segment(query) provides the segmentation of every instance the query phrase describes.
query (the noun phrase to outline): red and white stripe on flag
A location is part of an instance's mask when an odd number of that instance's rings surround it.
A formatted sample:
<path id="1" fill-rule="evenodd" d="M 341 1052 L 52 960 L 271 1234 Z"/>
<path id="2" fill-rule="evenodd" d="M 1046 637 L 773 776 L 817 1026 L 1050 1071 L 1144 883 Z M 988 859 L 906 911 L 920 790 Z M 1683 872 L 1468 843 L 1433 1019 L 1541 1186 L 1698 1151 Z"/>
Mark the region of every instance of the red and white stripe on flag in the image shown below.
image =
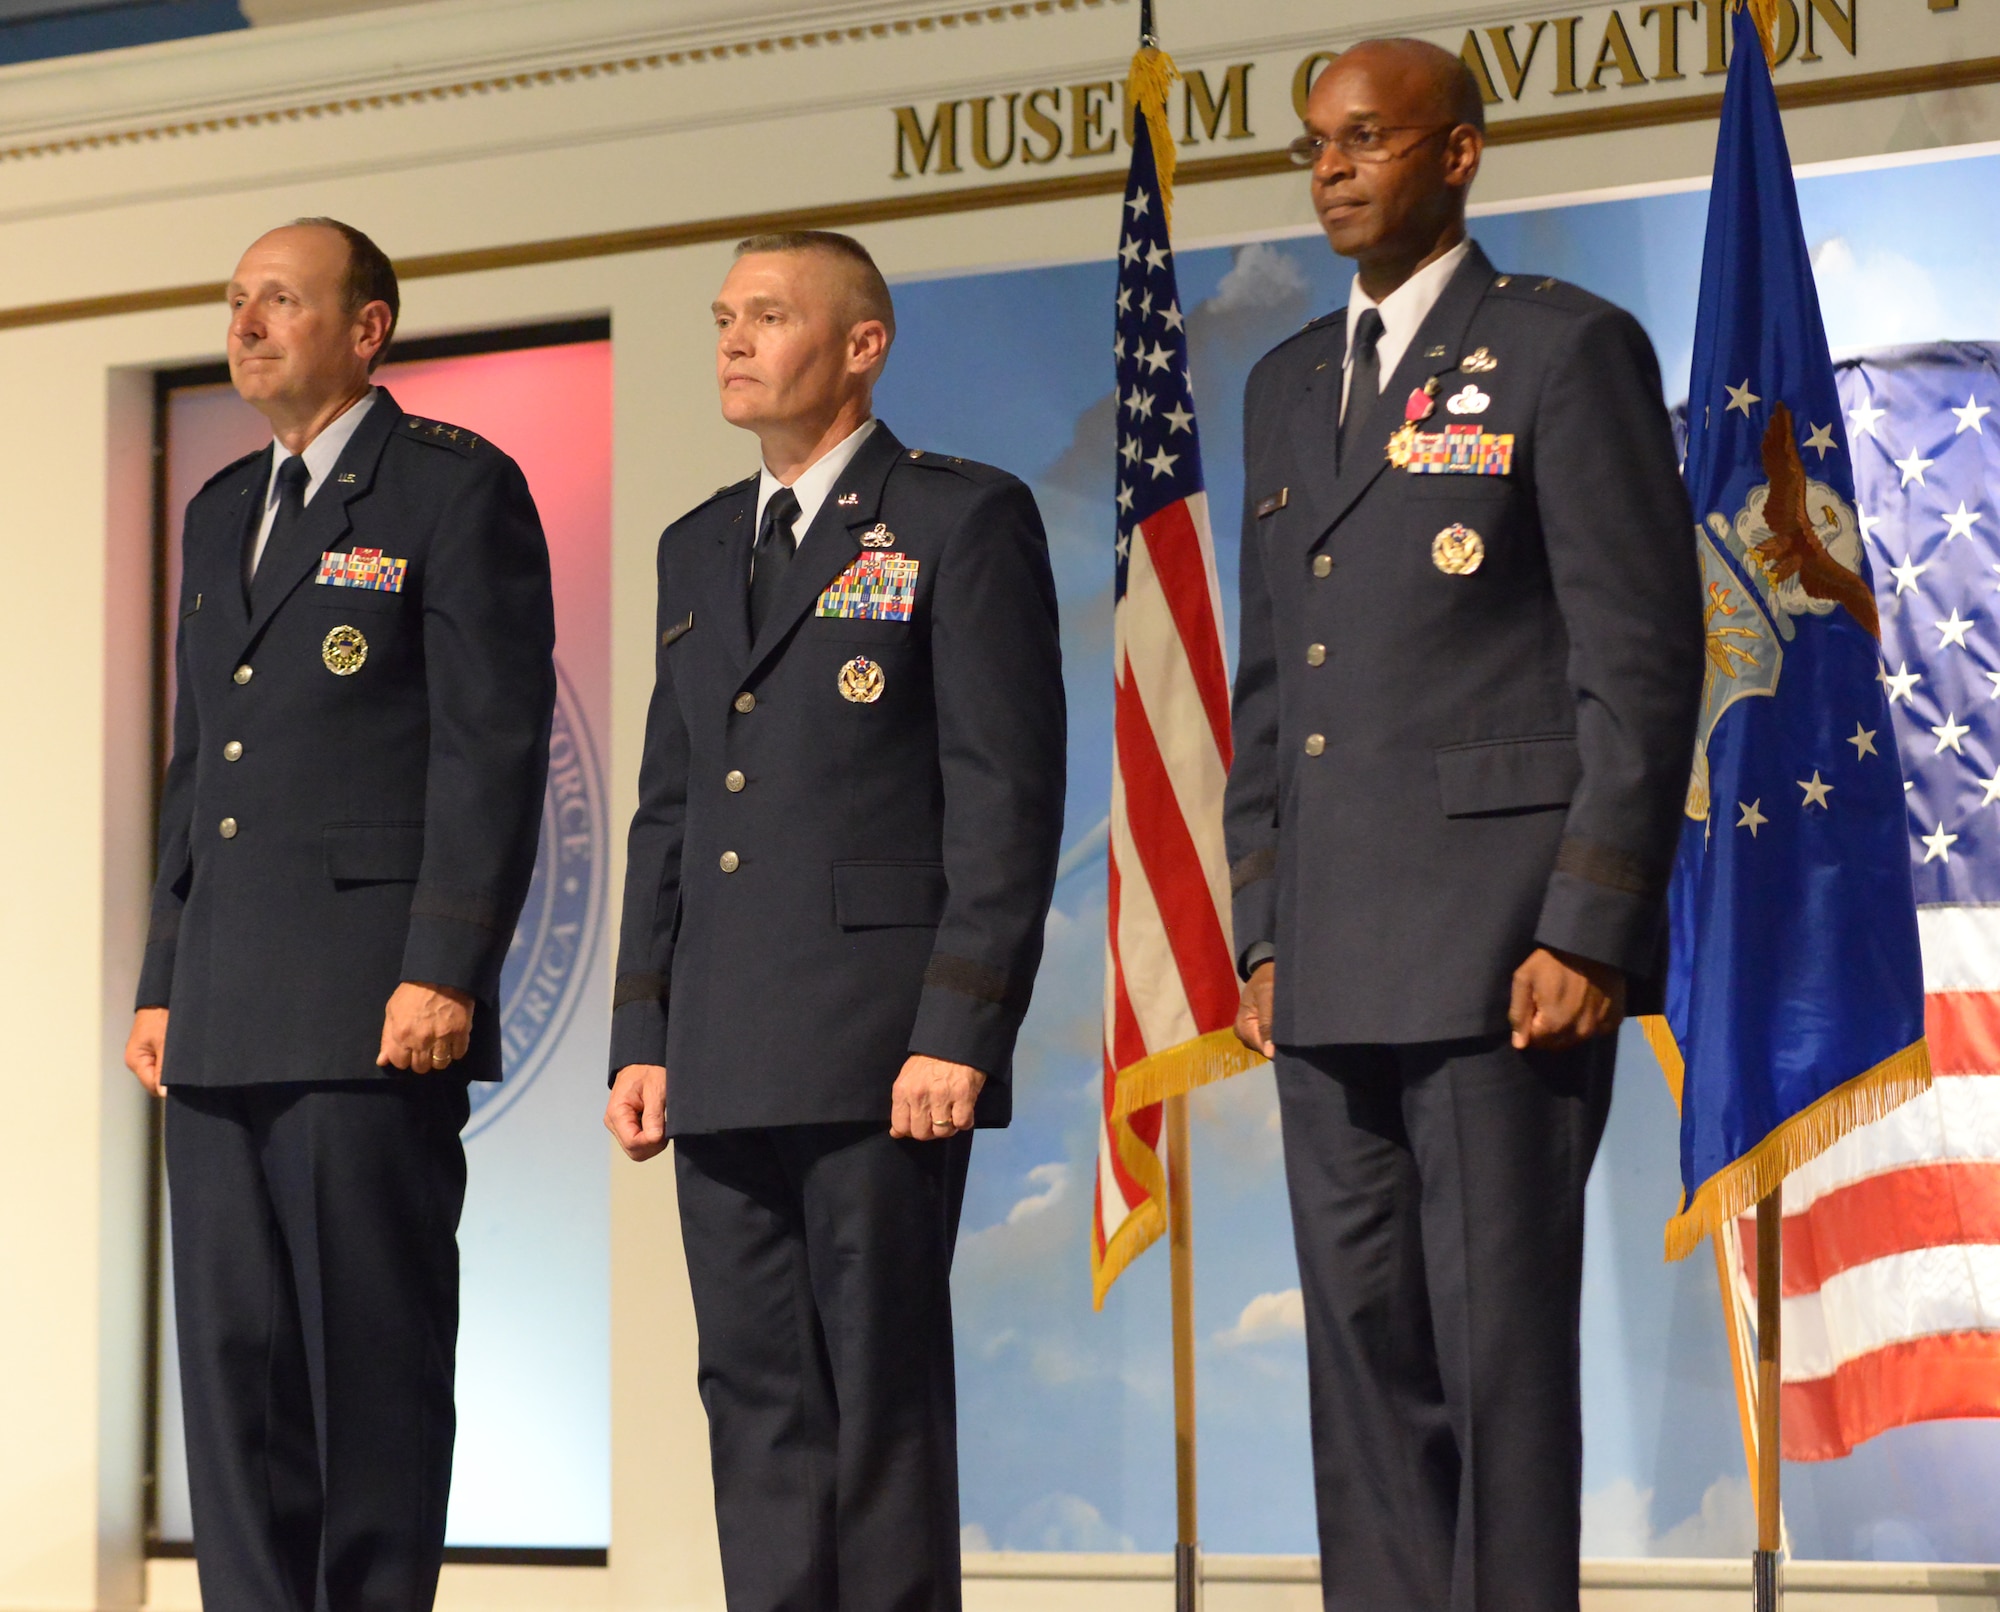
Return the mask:
<path id="1" fill-rule="evenodd" d="M 1103 1108 L 1100 1128 L 1092 1254 L 1094 1295 L 1098 1304 L 1124 1268 L 1165 1229 L 1165 1167 L 1161 1101 L 1260 1061 L 1235 1041 L 1232 1026 L 1238 998 L 1230 925 L 1231 895 L 1222 828 L 1222 797 L 1231 756 L 1227 675 L 1222 646 L 1220 595 L 1205 493 L 1196 492 L 1163 508 L 1133 527 L 1124 592 L 1114 612 L 1115 720 L 1110 824 Z"/>
<path id="2" fill-rule="evenodd" d="M 1788 1460 L 1832 1460 L 1886 1429 L 1928 1420 L 2000 1416 L 2000 908 L 1938 905 L 1919 909 L 1934 1087 L 1882 1119 L 1852 1132 L 1783 1183 L 1783 1295 L 1780 1321 L 1782 1453 Z M 1739 1221 L 1734 1277 L 1739 1305 L 1755 1325 L 1755 1218 Z"/>

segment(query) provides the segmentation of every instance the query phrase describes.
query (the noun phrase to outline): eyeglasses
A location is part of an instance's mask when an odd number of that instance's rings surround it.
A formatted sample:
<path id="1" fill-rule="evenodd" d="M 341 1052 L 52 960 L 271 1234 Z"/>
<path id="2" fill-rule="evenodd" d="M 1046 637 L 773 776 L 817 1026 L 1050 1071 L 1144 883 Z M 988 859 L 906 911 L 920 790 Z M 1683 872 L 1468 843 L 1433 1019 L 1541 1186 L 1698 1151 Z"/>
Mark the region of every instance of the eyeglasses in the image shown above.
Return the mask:
<path id="1" fill-rule="evenodd" d="M 1358 123 L 1344 126 L 1333 135 L 1303 134 L 1288 145 L 1287 152 L 1293 165 L 1310 169 L 1316 165 L 1330 145 L 1353 163 L 1381 164 L 1407 156 L 1427 141 L 1458 127 L 1456 123 L 1427 128 L 1415 125 L 1398 126 Z M 1389 138 L 1393 134 L 1422 131 L 1419 138 L 1400 149 L 1394 149 Z"/>

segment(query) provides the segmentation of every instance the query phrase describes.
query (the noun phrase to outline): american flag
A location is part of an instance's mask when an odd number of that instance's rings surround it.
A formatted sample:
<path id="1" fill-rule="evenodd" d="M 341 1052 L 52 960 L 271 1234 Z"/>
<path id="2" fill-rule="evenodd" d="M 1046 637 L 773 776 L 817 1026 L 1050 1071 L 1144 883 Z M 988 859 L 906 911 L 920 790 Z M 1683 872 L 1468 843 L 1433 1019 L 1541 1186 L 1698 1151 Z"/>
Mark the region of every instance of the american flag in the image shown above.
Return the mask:
<path id="1" fill-rule="evenodd" d="M 1860 521 L 1869 542 L 1882 623 L 1883 674 L 1906 782 L 1933 1087 L 1882 1119 L 1853 1131 L 1783 1183 L 1782 1452 L 1791 1460 L 1832 1459 L 1887 1428 L 1926 1420 L 2000 1415 L 2000 344 L 1945 343 L 1847 360 L 1836 371 L 1848 424 Z M 1754 1309 L 1754 1229 L 1742 1225 L 1735 1268 L 1740 1302 Z"/>
<path id="2" fill-rule="evenodd" d="M 1222 797 L 1231 754 L 1228 680 L 1222 644 L 1220 596 L 1189 376 L 1187 336 L 1169 237 L 1170 180 L 1163 186 L 1147 126 L 1165 121 L 1143 93 L 1123 211 L 1116 306 L 1117 482 L 1114 641 L 1115 712 L 1110 824 L 1103 1095 L 1092 1246 L 1093 1289 L 1097 1305 L 1124 1268 L 1166 1228 L 1166 1165 L 1161 1102 L 1198 1084 L 1237 1072 L 1254 1061 L 1231 1032 L 1238 994 L 1230 934 L 1230 886 L 1222 830 Z"/>

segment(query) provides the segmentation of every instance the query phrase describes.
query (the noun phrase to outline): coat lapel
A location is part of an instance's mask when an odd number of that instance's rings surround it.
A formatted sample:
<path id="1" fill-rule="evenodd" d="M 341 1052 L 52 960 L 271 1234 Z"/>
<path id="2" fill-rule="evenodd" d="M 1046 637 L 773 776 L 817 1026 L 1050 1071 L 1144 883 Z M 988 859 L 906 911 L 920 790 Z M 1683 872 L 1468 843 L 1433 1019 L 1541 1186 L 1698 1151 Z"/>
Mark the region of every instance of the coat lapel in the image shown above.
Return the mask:
<path id="1" fill-rule="evenodd" d="M 246 464 L 238 476 L 239 492 L 231 507 L 225 510 L 217 542 L 202 556 L 205 569 L 202 591 L 205 607 L 220 609 L 238 631 L 247 631 L 250 604 L 243 574 L 269 489 L 273 452 L 269 446 Z"/>
<path id="2" fill-rule="evenodd" d="M 826 496 L 802 540 L 768 616 L 748 655 L 751 671 L 768 658 L 807 610 L 862 550 L 858 531 L 875 523 L 888 471 L 905 450 L 885 424 L 879 423 Z M 843 506 L 841 498 L 851 494 L 855 501 Z M 748 583 L 747 550 L 742 574 Z"/>
<path id="3" fill-rule="evenodd" d="M 348 505 L 371 490 L 383 449 L 403 411 L 386 389 L 382 390 L 322 485 L 314 494 L 296 528 L 267 547 L 252 587 L 252 605 L 247 629 L 250 639 L 261 631 L 289 595 L 316 569 L 322 552 L 342 546 L 352 525 Z"/>
<path id="4" fill-rule="evenodd" d="M 760 476 L 752 477 L 719 503 L 715 553 L 708 587 L 710 615 L 719 625 L 719 634 L 737 668 L 746 666 L 750 651 L 747 598 L 751 555 L 754 544 Z"/>
<path id="5" fill-rule="evenodd" d="M 1330 508 L 1336 491 L 1336 443 L 1346 348 L 1346 318 L 1340 315 L 1326 326 L 1319 356 L 1307 372 L 1300 400 L 1289 412 L 1296 462 L 1300 466 L 1305 485 L 1302 489 L 1317 506 Z"/>
<path id="6" fill-rule="evenodd" d="M 1433 376 L 1441 376 L 1457 365 L 1464 336 L 1472 318 L 1496 275 L 1489 261 L 1475 242 L 1410 342 L 1398 366 L 1351 438 L 1352 451 L 1337 472 L 1330 501 L 1316 524 L 1315 543 L 1339 522 L 1387 467 L 1388 438 L 1403 424 L 1407 396 Z M 1442 347 L 1444 358 L 1426 357 L 1432 349 Z"/>

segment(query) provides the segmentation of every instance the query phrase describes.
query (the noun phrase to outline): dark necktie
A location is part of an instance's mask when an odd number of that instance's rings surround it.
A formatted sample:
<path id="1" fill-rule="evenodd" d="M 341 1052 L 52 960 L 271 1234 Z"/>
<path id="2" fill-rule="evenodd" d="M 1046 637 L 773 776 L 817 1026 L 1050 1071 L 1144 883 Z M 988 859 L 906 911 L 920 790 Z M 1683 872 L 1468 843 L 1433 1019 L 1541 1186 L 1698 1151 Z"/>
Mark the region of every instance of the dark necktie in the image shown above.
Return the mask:
<path id="1" fill-rule="evenodd" d="M 793 526 L 801 511 L 799 500 L 789 488 L 780 488 L 768 501 L 760 524 L 753 555 L 749 602 L 750 630 L 754 642 L 768 616 L 794 555 Z"/>
<path id="2" fill-rule="evenodd" d="M 284 460 L 276 472 L 278 506 L 261 554 L 255 549 L 255 530 L 251 533 L 252 549 L 246 569 L 246 597 L 254 595 L 256 574 L 262 570 L 264 562 L 300 524 L 304 513 L 304 495 L 312 476 L 301 456 L 293 455 Z"/>
<path id="3" fill-rule="evenodd" d="M 1367 308 L 1357 318 L 1345 406 L 1338 436 L 1338 467 L 1344 471 L 1348 465 L 1351 451 L 1361 451 L 1355 440 L 1381 394 L 1378 344 L 1384 328 L 1382 317 L 1376 308 Z"/>

